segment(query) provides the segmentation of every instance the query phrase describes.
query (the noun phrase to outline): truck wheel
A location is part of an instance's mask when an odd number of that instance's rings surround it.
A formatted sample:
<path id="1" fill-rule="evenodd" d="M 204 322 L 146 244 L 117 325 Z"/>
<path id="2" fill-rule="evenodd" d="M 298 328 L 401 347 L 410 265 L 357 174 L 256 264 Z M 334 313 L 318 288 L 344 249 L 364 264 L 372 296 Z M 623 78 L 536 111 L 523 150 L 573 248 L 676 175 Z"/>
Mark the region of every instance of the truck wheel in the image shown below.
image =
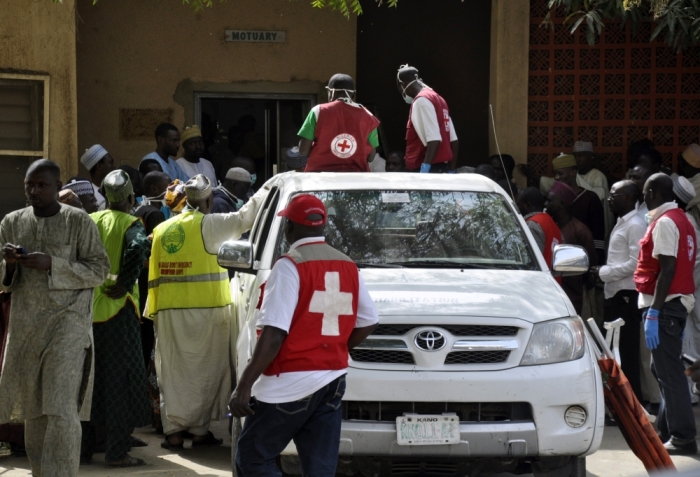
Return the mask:
<path id="1" fill-rule="evenodd" d="M 533 463 L 532 468 L 534 477 L 586 477 L 586 472 L 585 457 L 571 456 L 566 464 L 556 468 L 546 467 L 536 462 Z"/>

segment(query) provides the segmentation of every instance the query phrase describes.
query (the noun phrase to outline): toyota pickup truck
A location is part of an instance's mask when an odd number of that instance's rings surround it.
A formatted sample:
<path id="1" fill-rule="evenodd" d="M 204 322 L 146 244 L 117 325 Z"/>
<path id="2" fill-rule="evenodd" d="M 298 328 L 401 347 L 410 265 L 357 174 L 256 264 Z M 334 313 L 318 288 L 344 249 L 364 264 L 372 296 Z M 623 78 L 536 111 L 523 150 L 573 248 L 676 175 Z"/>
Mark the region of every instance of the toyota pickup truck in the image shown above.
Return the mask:
<path id="1" fill-rule="evenodd" d="M 381 320 L 371 336 L 350 352 L 340 443 L 339 474 L 367 476 L 433 474 L 470 476 L 497 472 L 532 473 L 538 477 L 585 477 L 585 457 L 598 450 L 603 435 L 604 413 L 601 375 L 595 360 L 594 345 L 582 321 L 547 266 L 524 221 L 510 197 L 495 182 L 476 174 L 328 173 L 289 173 L 278 175 L 246 241 L 225 242 L 218 254 L 220 265 L 237 271 L 231 282 L 237 337 L 236 373 L 241 374 L 254 351 L 260 291 L 277 259 L 289 249 L 283 234 L 284 218 L 276 216 L 296 194 L 307 193 L 321 198 L 329 213 L 325 233 L 327 242 L 353 259 L 378 309 Z M 577 275 L 588 270 L 588 258 L 581 247 L 560 244 L 553 252 L 554 275 Z M 290 444 L 279 460 L 283 473 L 301 474 L 294 444 Z"/>

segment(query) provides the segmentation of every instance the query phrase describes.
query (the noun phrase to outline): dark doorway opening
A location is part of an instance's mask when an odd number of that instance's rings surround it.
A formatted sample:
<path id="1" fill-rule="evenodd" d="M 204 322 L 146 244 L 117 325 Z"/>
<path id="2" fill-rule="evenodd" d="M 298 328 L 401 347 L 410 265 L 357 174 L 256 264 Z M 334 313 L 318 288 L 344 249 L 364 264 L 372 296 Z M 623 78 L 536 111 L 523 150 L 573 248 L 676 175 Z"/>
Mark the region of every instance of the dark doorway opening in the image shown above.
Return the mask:
<path id="1" fill-rule="evenodd" d="M 380 134 L 386 154 L 394 150 L 405 150 L 405 131 L 409 110 L 397 90 L 396 75 L 399 66 L 407 63 L 418 68 L 424 81 L 447 100 L 460 143 L 460 165 L 475 165 L 488 161 L 489 118 L 488 113 L 489 97 L 491 15 L 491 2 L 450 0 L 429 3 L 419 0 L 402 0 L 395 9 L 369 2 L 363 6 L 364 12 L 358 19 L 357 50 L 357 76 L 358 100 L 376 114 L 382 122 Z"/>
<path id="2" fill-rule="evenodd" d="M 217 177 L 221 182 L 236 156 L 252 158 L 255 163 L 257 178 L 255 185 L 256 189 L 273 175 L 286 170 L 284 154 L 290 148 L 298 145 L 299 139 L 296 135 L 315 102 L 315 96 L 294 95 L 220 94 L 196 93 L 196 103 L 199 108 L 195 112 L 201 125 L 210 156 L 216 170 Z"/>

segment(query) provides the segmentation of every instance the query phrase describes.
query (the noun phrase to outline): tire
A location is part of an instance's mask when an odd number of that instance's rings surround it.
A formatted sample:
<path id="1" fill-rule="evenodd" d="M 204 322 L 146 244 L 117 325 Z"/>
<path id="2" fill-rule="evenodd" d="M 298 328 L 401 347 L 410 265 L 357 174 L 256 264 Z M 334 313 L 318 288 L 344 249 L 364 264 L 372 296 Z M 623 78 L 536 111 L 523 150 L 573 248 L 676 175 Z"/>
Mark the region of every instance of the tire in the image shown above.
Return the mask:
<path id="1" fill-rule="evenodd" d="M 571 456 L 565 464 L 555 468 L 543 465 L 541 465 L 546 463 L 533 463 L 532 468 L 534 477 L 586 477 L 586 461 L 584 457 Z"/>

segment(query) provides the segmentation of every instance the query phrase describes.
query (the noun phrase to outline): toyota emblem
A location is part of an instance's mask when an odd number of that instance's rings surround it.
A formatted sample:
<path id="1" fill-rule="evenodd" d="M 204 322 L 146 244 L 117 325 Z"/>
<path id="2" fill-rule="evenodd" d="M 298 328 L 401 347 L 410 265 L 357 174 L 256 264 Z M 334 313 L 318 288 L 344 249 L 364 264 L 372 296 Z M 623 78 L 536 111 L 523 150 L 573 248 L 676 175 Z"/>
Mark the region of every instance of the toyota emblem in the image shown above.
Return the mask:
<path id="1" fill-rule="evenodd" d="M 428 330 L 417 333 L 414 340 L 415 345 L 420 349 L 426 351 L 437 351 L 443 348 L 446 344 L 446 340 L 443 334 L 437 331 Z"/>

